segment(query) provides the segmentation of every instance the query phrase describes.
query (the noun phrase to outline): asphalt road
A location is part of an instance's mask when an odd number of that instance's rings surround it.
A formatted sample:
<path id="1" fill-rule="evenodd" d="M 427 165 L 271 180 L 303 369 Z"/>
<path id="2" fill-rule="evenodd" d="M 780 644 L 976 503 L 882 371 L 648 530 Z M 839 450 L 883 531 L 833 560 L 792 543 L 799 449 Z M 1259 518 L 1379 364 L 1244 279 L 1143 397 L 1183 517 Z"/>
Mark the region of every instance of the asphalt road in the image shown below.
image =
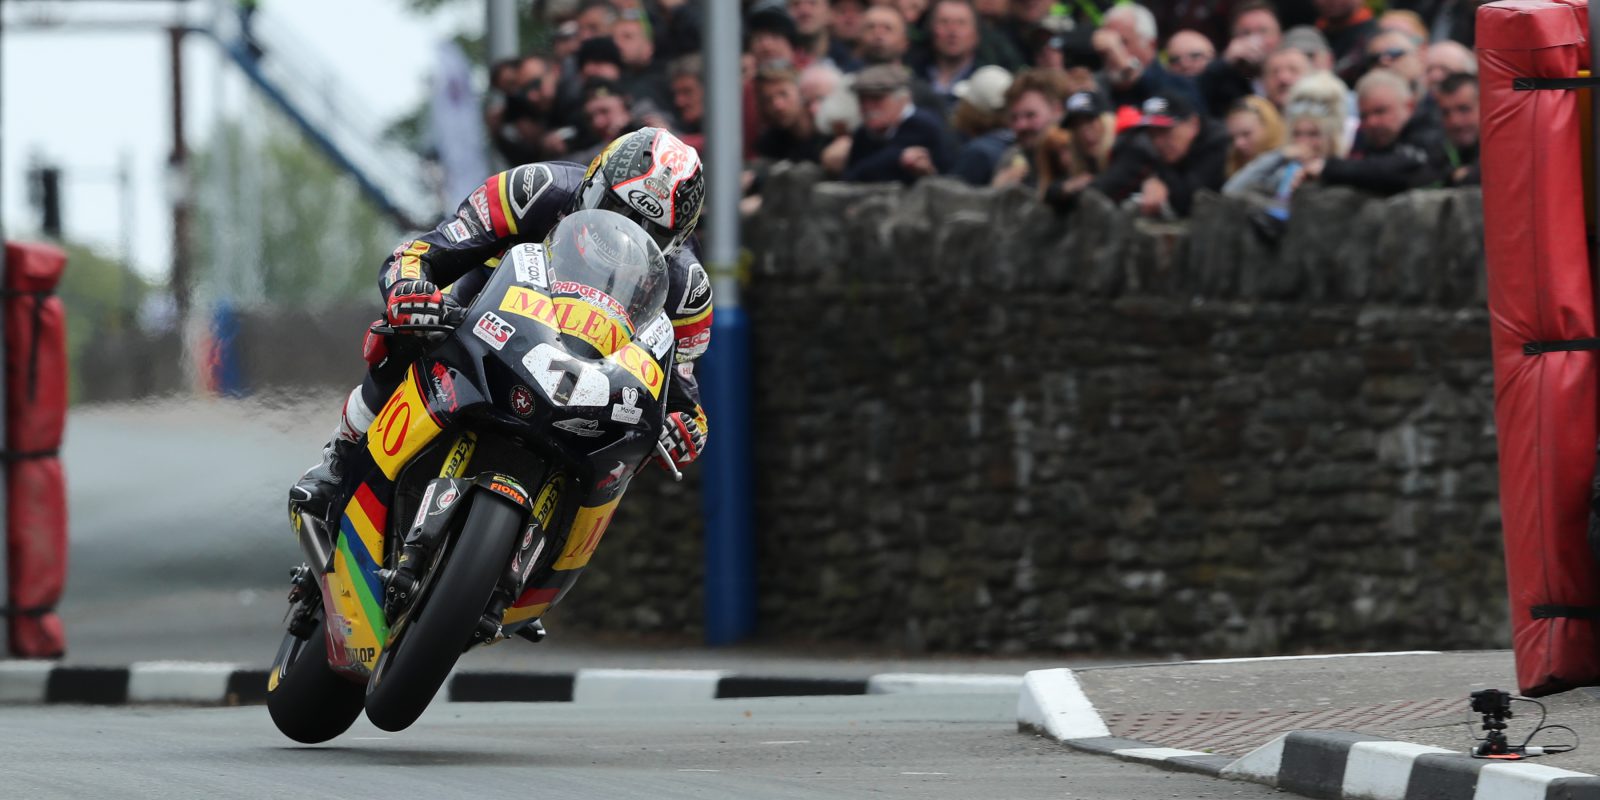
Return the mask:
<path id="1" fill-rule="evenodd" d="M 115 797 L 504 797 L 530 795 L 581 798 L 781 799 L 863 797 L 938 799 L 1005 798 L 1078 798 L 1082 800 L 1209 800 L 1282 796 L 1271 789 L 1082 755 L 1014 730 L 1014 700 L 1007 696 L 894 696 L 719 701 L 660 707 L 488 704 L 436 704 L 411 730 L 391 735 L 364 722 L 328 746 L 297 747 L 276 732 L 262 707 L 209 709 L 53 707 L 5 709 L 0 736 L 0 793 L 8 797 L 48 798 Z"/>

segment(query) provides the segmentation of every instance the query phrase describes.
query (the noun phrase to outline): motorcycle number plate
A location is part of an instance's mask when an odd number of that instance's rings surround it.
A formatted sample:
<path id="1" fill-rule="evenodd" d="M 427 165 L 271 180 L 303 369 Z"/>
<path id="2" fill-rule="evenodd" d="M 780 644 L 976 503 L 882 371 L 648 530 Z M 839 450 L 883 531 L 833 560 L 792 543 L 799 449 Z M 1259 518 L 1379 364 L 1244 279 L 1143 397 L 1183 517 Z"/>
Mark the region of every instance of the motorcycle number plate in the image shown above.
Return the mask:
<path id="1" fill-rule="evenodd" d="M 610 403 L 610 381 L 602 371 L 593 365 L 574 358 L 549 344 L 541 343 L 528 352 L 521 361 L 523 365 L 554 404 L 570 407 L 604 406 Z"/>

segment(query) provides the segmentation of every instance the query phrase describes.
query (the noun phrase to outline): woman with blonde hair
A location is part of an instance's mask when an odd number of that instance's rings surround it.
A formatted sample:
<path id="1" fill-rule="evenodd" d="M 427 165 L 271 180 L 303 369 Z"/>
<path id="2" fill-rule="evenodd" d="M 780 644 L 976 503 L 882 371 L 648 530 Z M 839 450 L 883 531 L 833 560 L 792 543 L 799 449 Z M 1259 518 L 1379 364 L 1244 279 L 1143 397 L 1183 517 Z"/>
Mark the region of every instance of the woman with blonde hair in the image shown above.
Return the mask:
<path id="1" fill-rule="evenodd" d="M 1302 78 L 1291 89 L 1285 108 L 1290 141 L 1287 145 L 1261 155 L 1243 167 L 1222 187 L 1225 195 L 1263 199 L 1270 201 L 1269 213 L 1280 219 L 1287 219 L 1289 197 L 1304 178 L 1302 167 L 1304 163 L 1345 156 L 1349 146 L 1346 130 L 1348 89 L 1342 81 L 1329 72 L 1317 72 Z"/>
<path id="2" fill-rule="evenodd" d="M 1042 200 L 1061 209 L 1069 208 L 1078 196 L 1109 164 L 1116 137 L 1115 115 L 1104 98 L 1094 91 L 1076 92 L 1068 98 L 1060 129 L 1051 131 L 1040 144 L 1039 160 L 1042 166 L 1040 183 Z"/>
<path id="3" fill-rule="evenodd" d="M 1225 125 L 1230 138 L 1230 146 L 1226 164 L 1226 175 L 1230 177 L 1251 161 L 1264 153 L 1277 149 L 1285 144 L 1287 136 L 1283 119 L 1269 100 L 1260 96 L 1251 95 L 1239 99 L 1229 110 L 1225 118 Z"/>

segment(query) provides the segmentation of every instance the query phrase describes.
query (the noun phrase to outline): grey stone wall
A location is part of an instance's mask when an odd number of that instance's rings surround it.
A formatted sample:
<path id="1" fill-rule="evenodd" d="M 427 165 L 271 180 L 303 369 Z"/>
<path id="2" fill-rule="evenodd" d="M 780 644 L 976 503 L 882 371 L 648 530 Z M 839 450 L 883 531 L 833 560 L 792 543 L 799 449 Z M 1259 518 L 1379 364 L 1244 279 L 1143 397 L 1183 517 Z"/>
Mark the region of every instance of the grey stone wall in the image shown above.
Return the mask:
<path id="1" fill-rule="evenodd" d="M 909 190 L 817 183 L 813 172 L 798 170 L 776 176 L 746 238 L 756 257 L 748 295 L 755 327 L 761 618 L 764 632 L 952 650 L 1231 653 L 1504 645 L 1505 623 L 1488 332 L 1483 302 L 1479 195 L 1474 192 L 1419 192 L 1384 201 L 1336 190 L 1301 194 L 1280 247 L 1265 246 L 1250 229 L 1247 208 L 1218 197 L 1201 198 L 1190 227 L 1137 224 L 1094 197 L 1064 222 L 1020 191 L 997 194 L 932 180 Z"/>

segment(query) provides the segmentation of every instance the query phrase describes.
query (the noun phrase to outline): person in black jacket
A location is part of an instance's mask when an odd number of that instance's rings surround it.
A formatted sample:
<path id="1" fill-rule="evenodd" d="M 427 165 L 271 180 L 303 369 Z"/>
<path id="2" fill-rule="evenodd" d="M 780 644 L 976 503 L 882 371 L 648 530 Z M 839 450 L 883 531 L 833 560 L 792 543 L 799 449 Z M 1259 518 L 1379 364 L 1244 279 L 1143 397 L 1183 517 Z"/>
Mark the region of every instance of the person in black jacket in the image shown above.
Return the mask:
<path id="1" fill-rule="evenodd" d="M 1119 139 L 1107 170 L 1094 179 L 1092 187 L 1118 201 L 1125 201 L 1144 216 L 1166 219 L 1189 217 L 1194 195 L 1200 188 L 1219 190 L 1224 183 L 1229 140 L 1226 130 L 1216 123 L 1200 115 L 1184 93 L 1168 92 L 1152 97 L 1143 103 L 1137 128 Z"/>
<path id="2" fill-rule="evenodd" d="M 1390 195 L 1436 183 L 1441 180 L 1447 170 L 1448 160 L 1444 135 L 1432 117 L 1415 113 L 1417 101 L 1409 81 L 1391 71 L 1379 69 L 1366 74 L 1356 86 L 1361 123 L 1349 157 L 1307 162 L 1304 172 L 1306 179 L 1317 179 L 1326 185 L 1345 185 L 1385 195 Z"/>
<path id="3" fill-rule="evenodd" d="M 885 64 L 870 67 L 859 73 L 853 87 L 861 105 L 862 123 L 854 134 L 843 180 L 857 182 L 912 182 L 921 177 L 947 171 L 950 159 L 949 134 L 940 118 L 931 112 L 917 108 L 911 101 L 909 71 L 900 65 Z"/>

